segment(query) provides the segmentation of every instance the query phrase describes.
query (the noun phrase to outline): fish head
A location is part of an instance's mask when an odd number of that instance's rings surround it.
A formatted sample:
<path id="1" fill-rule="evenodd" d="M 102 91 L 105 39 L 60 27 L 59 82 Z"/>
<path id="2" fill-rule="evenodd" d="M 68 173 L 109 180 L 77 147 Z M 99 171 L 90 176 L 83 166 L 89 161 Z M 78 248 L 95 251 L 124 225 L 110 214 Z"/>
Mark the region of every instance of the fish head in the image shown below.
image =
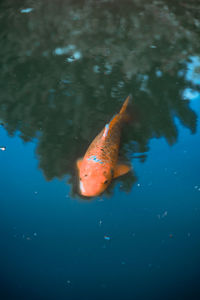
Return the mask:
<path id="1" fill-rule="evenodd" d="M 101 166 L 97 164 L 95 164 L 91 162 L 87 162 L 85 165 L 83 161 L 79 170 L 79 186 L 80 194 L 87 197 L 92 197 L 100 195 L 107 188 L 111 181 L 112 177 L 112 175 L 109 169 L 105 166 Z"/>

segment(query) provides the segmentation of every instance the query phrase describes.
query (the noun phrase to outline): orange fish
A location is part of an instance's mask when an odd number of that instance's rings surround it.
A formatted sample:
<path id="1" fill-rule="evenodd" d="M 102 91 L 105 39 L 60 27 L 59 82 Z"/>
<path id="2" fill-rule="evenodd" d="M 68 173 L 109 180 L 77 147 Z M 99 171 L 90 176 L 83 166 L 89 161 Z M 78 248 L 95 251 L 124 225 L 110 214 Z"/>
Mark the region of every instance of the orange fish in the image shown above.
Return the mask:
<path id="1" fill-rule="evenodd" d="M 128 119 L 128 115 L 126 111 L 129 102 L 131 97 L 128 96 L 123 105 L 119 113 L 115 115 L 112 119 L 95 138 L 90 145 L 83 158 L 76 161 L 79 174 L 79 185 L 80 193 L 84 196 L 92 197 L 93 196 L 97 196 L 103 192 L 108 186 L 111 183 L 112 179 L 125 174 L 131 170 L 130 166 L 122 164 L 118 164 L 118 157 L 120 138 L 122 123 Z"/>

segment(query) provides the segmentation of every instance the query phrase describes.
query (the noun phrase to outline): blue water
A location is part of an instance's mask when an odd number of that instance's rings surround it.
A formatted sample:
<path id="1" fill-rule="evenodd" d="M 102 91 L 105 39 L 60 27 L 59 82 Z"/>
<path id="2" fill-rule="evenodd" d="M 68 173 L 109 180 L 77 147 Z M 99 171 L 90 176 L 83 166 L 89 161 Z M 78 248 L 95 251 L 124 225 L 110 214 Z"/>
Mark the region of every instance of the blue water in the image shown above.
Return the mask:
<path id="1" fill-rule="evenodd" d="M 51 42 L 42 40 L 45 26 L 37 27 L 43 19 L 42 9 L 46 8 L 47 27 L 58 31 L 66 25 L 62 13 L 63 1 L 58 1 L 58 10 L 38 0 L 35 5 L 25 0 L 23 7 L 19 2 L 2 3 L 2 16 L 13 17 L 20 30 L 24 44 L 15 39 L 15 27 L 11 28 L 5 18 L 2 33 L 11 33 L 1 43 L 4 55 L 3 68 L 0 72 L 4 81 L 0 83 L 1 94 L 0 105 L 0 203 L 0 236 L 1 240 L 0 257 L 0 299 L 7 300 L 102 299 L 177 299 L 200 299 L 199 283 L 200 273 L 200 162 L 199 158 L 200 104 L 199 50 L 195 43 L 198 30 L 190 26 L 191 18 L 187 18 L 186 27 L 180 31 L 186 39 L 173 41 L 167 35 L 168 47 L 163 42 L 157 55 L 152 55 L 156 45 L 144 50 L 143 45 L 147 38 L 145 28 L 136 26 L 142 37 L 137 36 L 143 54 L 140 61 L 135 60 L 133 69 L 142 69 L 140 74 L 130 70 L 127 63 L 126 51 L 130 50 L 131 37 L 126 35 L 125 44 L 110 41 L 105 32 L 100 32 L 113 53 L 109 62 L 101 61 L 101 48 L 94 48 L 94 53 L 87 55 L 94 40 L 83 38 L 83 44 L 76 41 L 81 51 L 76 50 L 73 57 L 68 57 L 68 52 L 74 49 L 69 40 L 69 46 L 64 46 L 59 35 L 52 36 Z M 94 137 L 118 110 L 124 99 L 131 92 L 137 105 L 133 107 L 134 121 L 123 128 L 120 155 L 132 165 L 133 172 L 114 182 L 107 192 L 89 201 L 79 195 L 76 183 L 76 160 L 83 154 Z M 143 6 L 131 0 L 127 8 L 120 3 L 118 8 L 109 0 L 100 4 L 105 6 L 101 12 L 107 11 L 121 20 L 129 7 L 137 7 L 138 14 L 133 15 L 133 19 L 151 12 L 162 13 L 172 22 L 161 29 L 148 18 L 150 36 L 152 31 L 170 29 L 176 16 L 182 25 L 184 6 L 172 6 L 166 1 L 158 8 L 157 4 Z M 73 16 L 74 23 L 83 16 L 95 18 L 96 9 L 88 0 L 79 12 L 78 0 L 75 4 L 69 2 L 69 11 L 78 10 Z M 187 11 L 198 23 L 199 19 L 192 5 Z M 111 18 L 109 30 L 115 25 L 115 20 Z M 110 35 L 118 41 L 118 35 L 115 31 Z M 26 32 L 25 24 L 29 24 L 30 36 Z M 182 48 L 186 49 L 183 57 L 179 57 Z M 94 41 L 101 43 L 101 34 Z M 39 45 L 35 42 L 36 37 L 41 39 Z M 143 160 L 138 158 L 141 154 L 147 158 Z M 132 14 L 126 16 L 130 23 Z M 189 27 L 190 35 L 184 33 Z M 68 33 L 72 41 L 75 36 Z M 170 12 L 163 6 L 165 2 Z M 55 19 L 47 18 L 53 14 Z M 33 53 L 26 52 L 29 47 Z"/>
<path id="2" fill-rule="evenodd" d="M 1 140 L 6 147 L 6 151 L 0 152 L 1 174 L 1 189 L 0 193 L 1 203 L 1 272 L 3 287 L 2 292 L 8 295 L 1 299 L 84 299 L 110 297 L 121 299 L 126 295 L 126 299 L 140 298 L 149 299 L 185 299 L 198 291 L 200 241 L 199 236 L 200 208 L 199 147 L 200 143 L 198 134 L 192 135 L 178 123 L 179 131 L 179 142 L 171 148 L 164 140 L 153 139 L 150 144 L 150 150 L 147 163 L 143 164 L 133 160 L 133 167 L 139 179 L 131 193 L 120 192 L 120 184 L 116 185 L 112 198 L 100 197 L 95 201 L 87 203 L 73 199 L 69 195 L 70 186 L 65 184 L 65 180 L 59 181 L 46 182 L 42 173 L 38 168 L 38 162 L 35 156 L 35 143 L 24 144 L 17 135 L 12 138 L 8 137 L 5 130 L 1 128 Z M 199 98 L 192 101 L 192 106 L 199 113 Z M 105 235 L 111 239 L 106 240 Z"/>

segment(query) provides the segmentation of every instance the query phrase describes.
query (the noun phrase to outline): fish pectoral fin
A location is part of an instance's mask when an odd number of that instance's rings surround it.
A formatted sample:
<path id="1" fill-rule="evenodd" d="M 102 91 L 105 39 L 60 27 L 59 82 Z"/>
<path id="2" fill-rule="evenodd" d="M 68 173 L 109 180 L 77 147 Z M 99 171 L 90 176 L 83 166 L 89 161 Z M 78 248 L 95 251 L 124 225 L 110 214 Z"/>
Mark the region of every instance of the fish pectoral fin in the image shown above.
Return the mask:
<path id="1" fill-rule="evenodd" d="M 131 167 L 127 165 L 123 164 L 120 164 L 116 165 L 116 166 L 114 170 L 114 174 L 113 178 L 116 178 L 123 175 L 127 173 L 131 170 Z"/>
<path id="2" fill-rule="evenodd" d="M 81 157 L 80 159 L 78 159 L 76 163 L 78 169 L 79 171 L 83 160 Z"/>

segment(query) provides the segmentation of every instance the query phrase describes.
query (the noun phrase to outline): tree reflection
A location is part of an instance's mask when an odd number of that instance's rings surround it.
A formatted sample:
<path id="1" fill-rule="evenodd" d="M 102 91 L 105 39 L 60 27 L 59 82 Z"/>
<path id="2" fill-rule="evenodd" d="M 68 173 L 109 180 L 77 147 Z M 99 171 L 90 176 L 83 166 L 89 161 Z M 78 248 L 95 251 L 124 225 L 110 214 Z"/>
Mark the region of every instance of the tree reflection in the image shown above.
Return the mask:
<path id="1" fill-rule="evenodd" d="M 196 114 L 190 109 L 188 101 L 182 99 L 183 91 L 189 87 L 199 91 L 198 86 L 186 80 L 187 64 L 191 55 L 199 54 L 197 42 L 200 31 L 200 22 L 193 8 L 185 11 L 182 5 L 172 6 L 170 1 L 144 1 L 134 0 L 125 2 L 103 1 L 61 1 L 54 2 L 44 1 L 24 1 L 23 7 L 16 1 L 6 1 L 1 4 L 2 17 L 0 58 L 2 62 L 0 88 L 1 92 L 0 105 L 0 118 L 11 136 L 19 129 L 22 140 L 27 142 L 34 138 L 38 139 L 37 153 L 39 165 L 48 180 L 56 177 L 61 178 L 66 174 L 70 175 L 72 184 L 76 177 L 74 166 L 77 158 L 83 155 L 90 142 L 119 108 L 127 94 L 132 93 L 134 99 L 135 121 L 123 129 L 122 144 L 120 152 L 121 159 L 129 160 L 135 152 L 147 153 L 149 140 L 153 137 L 165 137 L 169 144 L 176 143 L 178 136 L 178 131 L 174 120 L 175 116 L 194 133 L 196 129 Z M 136 179 L 133 174 L 121 178 L 124 187 L 128 192 Z M 25 7 L 33 8 L 32 12 L 23 15 L 20 10 Z"/>

